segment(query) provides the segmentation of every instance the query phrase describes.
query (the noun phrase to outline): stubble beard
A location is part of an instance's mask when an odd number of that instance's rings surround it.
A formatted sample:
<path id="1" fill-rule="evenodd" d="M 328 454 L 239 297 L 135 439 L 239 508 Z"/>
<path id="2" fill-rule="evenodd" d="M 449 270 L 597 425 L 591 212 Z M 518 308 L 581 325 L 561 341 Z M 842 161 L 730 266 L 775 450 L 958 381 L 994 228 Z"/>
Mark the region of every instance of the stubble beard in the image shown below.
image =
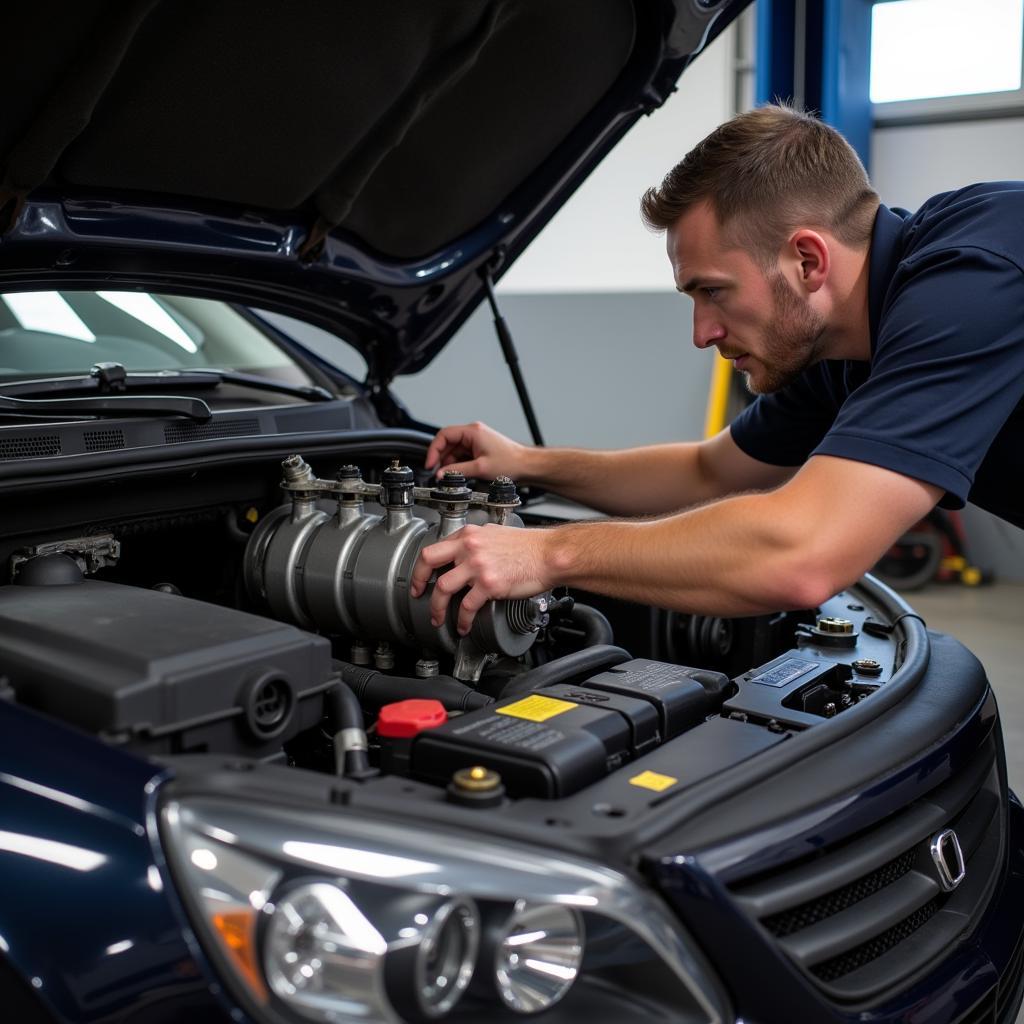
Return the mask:
<path id="1" fill-rule="evenodd" d="M 768 279 L 773 299 L 773 314 L 763 332 L 763 355 L 755 358 L 760 365 L 759 372 L 744 370 L 746 387 L 751 394 L 757 395 L 777 392 L 792 382 L 810 365 L 819 360 L 825 326 L 825 318 L 800 301 L 783 275 L 775 271 Z"/>

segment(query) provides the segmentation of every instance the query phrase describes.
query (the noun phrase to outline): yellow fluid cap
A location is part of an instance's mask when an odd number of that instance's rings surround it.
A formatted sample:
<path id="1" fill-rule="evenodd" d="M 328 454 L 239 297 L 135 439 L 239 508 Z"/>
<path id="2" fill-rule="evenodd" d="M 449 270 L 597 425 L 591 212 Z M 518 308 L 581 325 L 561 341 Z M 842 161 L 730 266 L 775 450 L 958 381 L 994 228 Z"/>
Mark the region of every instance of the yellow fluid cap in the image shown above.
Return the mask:
<path id="1" fill-rule="evenodd" d="M 854 631 L 854 625 L 851 620 L 835 617 L 823 616 L 818 618 L 817 623 L 817 628 L 820 632 L 836 634 L 852 634 Z"/>
<path id="2" fill-rule="evenodd" d="M 452 781 L 458 789 L 470 792 L 482 792 L 496 789 L 501 783 L 501 778 L 498 773 L 482 766 L 475 766 L 468 768 L 460 769 L 453 774 Z"/>

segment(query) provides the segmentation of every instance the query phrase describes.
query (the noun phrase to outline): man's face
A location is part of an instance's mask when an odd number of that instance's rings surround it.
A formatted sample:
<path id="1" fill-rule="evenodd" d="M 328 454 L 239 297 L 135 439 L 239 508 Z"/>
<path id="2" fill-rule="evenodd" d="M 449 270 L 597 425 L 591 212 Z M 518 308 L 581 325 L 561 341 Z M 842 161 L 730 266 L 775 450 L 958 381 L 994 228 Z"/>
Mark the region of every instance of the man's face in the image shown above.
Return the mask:
<path id="1" fill-rule="evenodd" d="M 668 232 L 667 245 L 678 289 L 690 295 L 694 302 L 693 342 L 701 350 L 713 345 L 745 375 L 747 388 L 755 395 L 778 391 L 821 357 L 825 320 L 790 284 L 779 269 L 766 276 L 748 253 L 725 245 L 716 217 L 708 204 L 702 204 L 687 211 Z"/>

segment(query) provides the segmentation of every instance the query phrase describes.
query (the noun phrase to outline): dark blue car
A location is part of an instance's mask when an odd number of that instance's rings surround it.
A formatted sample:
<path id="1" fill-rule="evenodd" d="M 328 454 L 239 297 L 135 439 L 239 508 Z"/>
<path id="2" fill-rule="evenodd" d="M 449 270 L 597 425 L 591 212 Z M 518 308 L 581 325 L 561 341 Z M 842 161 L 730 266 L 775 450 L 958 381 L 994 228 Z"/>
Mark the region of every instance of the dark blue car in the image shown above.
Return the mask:
<path id="1" fill-rule="evenodd" d="M 421 466 L 433 430 L 394 398 L 391 383 L 426 366 L 591 169 L 640 116 L 662 105 L 686 65 L 744 6 L 727 0 L 378 0 L 374 4 L 83 0 L 60 11 L 20 4 L 6 13 L 0 151 L 0 1022 L 325 1022 L 510 1021 L 1011 1024 L 1024 984 L 1024 811 L 1008 787 L 998 712 L 981 664 L 953 638 L 932 632 L 897 595 L 869 577 L 819 607 L 736 620 L 678 613 L 564 590 L 486 606 L 466 638 L 408 594 L 409 572 L 423 546 L 469 523 L 546 524 L 580 513 L 507 480 L 430 479 Z M 366 359 L 365 379 L 343 374 L 332 357 L 346 345 Z"/>

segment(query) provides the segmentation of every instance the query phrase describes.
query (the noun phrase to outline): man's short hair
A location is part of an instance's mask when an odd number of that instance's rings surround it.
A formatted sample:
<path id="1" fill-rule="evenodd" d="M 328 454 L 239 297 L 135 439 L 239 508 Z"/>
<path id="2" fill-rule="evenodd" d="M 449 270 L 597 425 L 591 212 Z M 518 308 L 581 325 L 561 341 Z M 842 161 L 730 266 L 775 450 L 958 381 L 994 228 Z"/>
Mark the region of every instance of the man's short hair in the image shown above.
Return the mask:
<path id="1" fill-rule="evenodd" d="M 739 115 L 714 130 L 669 171 L 659 187 L 649 189 L 640 200 L 643 219 L 650 228 L 663 231 L 673 226 L 684 212 L 700 202 L 709 201 L 729 244 L 746 250 L 766 271 L 774 267 L 780 250 L 790 232 L 800 226 L 826 228 L 842 243 L 858 248 L 868 245 L 879 200 L 855 151 L 837 131 L 809 114 L 785 105 L 767 105 Z"/>

